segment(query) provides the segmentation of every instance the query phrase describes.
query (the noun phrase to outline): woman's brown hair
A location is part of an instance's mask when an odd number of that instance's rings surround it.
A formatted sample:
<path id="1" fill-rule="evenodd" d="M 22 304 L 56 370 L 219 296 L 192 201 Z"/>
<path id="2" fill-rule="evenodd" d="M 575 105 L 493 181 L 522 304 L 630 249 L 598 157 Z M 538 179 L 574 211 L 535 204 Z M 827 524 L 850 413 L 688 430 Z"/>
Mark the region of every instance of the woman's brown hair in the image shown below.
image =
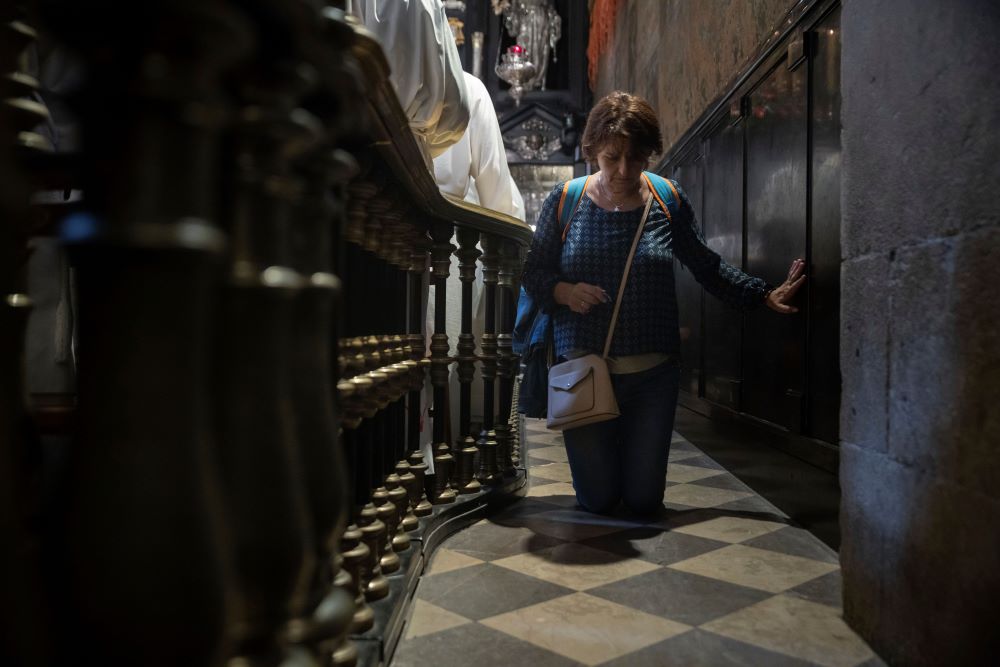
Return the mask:
<path id="1" fill-rule="evenodd" d="M 608 141 L 618 138 L 624 138 L 629 143 L 630 149 L 638 155 L 650 155 L 662 152 L 662 137 L 658 121 L 652 107 L 643 98 L 621 91 L 615 91 L 600 99 L 592 109 L 588 117 L 581 143 L 581 150 L 585 159 L 590 162 L 596 162 L 597 154 Z"/>

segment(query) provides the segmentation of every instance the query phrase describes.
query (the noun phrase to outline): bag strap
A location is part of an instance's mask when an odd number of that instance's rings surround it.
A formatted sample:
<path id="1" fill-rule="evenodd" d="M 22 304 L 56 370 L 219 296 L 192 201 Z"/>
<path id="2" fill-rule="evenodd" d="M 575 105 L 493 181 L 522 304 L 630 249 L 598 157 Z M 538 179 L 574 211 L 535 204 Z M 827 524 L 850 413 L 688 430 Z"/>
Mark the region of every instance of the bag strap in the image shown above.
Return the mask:
<path id="1" fill-rule="evenodd" d="M 563 244 L 565 242 L 570 225 L 591 177 L 589 175 L 584 177 L 578 177 L 565 182 L 557 209 L 557 218 L 563 229 L 561 237 Z"/>
<path id="2" fill-rule="evenodd" d="M 603 358 L 607 358 L 616 324 L 625 287 L 630 272 L 630 268 L 652 204 L 653 196 L 650 196 L 648 200 L 629 252 L 625 265 L 608 331 L 602 356 Z"/>

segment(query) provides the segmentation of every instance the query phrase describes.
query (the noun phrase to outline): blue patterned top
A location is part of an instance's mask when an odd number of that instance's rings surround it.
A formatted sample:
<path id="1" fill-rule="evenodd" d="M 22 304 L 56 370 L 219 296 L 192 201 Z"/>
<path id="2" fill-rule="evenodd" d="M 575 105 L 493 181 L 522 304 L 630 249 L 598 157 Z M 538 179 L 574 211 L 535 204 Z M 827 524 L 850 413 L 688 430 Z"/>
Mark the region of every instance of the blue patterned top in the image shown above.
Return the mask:
<path id="1" fill-rule="evenodd" d="M 522 278 L 524 289 L 553 317 L 556 354 L 563 357 L 570 352 L 602 352 L 622 273 L 644 206 L 630 211 L 614 212 L 600 208 L 585 194 L 581 199 L 563 244 L 556 211 L 564 183 L 554 188 L 543 204 Z M 680 348 L 678 314 L 673 265 L 675 254 L 707 291 L 736 308 L 753 308 L 763 303 L 770 286 L 762 280 L 750 276 L 723 261 L 720 256 L 705 245 L 689 200 L 674 181 L 680 200 L 679 210 L 671 222 L 655 198 L 631 269 L 609 355 L 613 357 L 650 353 L 678 354 Z M 612 299 L 609 303 L 596 305 L 584 316 L 554 302 L 553 289 L 559 281 L 589 283 L 603 288 Z"/>

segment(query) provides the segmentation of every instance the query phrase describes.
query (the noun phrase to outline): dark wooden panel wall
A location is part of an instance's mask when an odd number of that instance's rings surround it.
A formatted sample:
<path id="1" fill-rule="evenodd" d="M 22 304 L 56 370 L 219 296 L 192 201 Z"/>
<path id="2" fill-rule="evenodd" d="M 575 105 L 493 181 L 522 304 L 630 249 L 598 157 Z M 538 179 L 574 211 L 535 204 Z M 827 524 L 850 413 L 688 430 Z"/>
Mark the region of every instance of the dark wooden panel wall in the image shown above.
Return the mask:
<path id="1" fill-rule="evenodd" d="M 781 40 L 770 47 L 706 113 L 698 124 L 670 151 L 660 170 L 678 180 L 692 199 L 708 244 L 731 264 L 777 285 L 784 277 L 793 258 L 806 258 L 808 279 L 798 298 L 799 315 L 782 318 L 765 308 L 740 314 L 706 294 L 679 263 L 676 270 L 682 335 L 684 401 L 705 411 L 723 410 L 769 424 L 774 430 L 800 437 L 797 452 L 833 468 L 830 446 L 837 445 L 840 388 L 839 373 L 840 157 L 839 4 L 815 1 Z"/>

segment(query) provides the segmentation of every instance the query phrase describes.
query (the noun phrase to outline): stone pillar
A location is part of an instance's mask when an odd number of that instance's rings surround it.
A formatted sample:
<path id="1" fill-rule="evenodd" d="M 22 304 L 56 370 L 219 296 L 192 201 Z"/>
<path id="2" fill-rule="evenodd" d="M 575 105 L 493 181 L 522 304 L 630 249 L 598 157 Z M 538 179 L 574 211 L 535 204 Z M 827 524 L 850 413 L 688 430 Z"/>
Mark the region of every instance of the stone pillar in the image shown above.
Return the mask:
<path id="1" fill-rule="evenodd" d="M 992 664 L 1000 648 L 996 627 L 1000 577 L 1000 425 L 995 398 L 1000 392 L 1000 347 L 997 343 L 1000 303 L 993 293 L 1000 282 L 1000 161 L 1000 106 L 1000 51 L 996 47 L 1000 5 L 988 0 L 943 3 L 926 0 L 889 0 L 877 3 L 850 0 L 843 5 L 843 246 L 841 359 L 843 382 L 841 417 L 842 548 L 845 618 L 889 664 L 925 665 Z"/>

